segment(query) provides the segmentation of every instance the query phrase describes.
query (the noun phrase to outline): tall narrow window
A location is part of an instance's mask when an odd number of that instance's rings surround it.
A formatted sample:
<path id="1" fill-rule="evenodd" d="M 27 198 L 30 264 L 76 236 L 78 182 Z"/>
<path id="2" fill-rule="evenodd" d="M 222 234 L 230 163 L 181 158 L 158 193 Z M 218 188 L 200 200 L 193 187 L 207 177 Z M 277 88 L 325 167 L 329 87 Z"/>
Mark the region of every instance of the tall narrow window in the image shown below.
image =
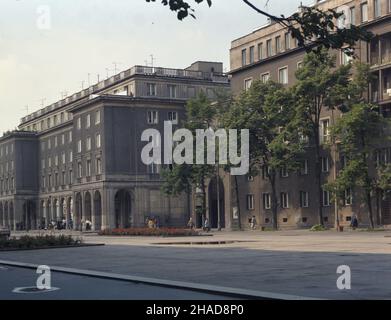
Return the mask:
<path id="1" fill-rule="evenodd" d="M 269 193 L 264 193 L 263 196 L 263 208 L 266 210 L 270 210 L 271 208 L 271 197 Z"/>
<path id="2" fill-rule="evenodd" d="M 300 206 L 301 208 L 305 208 L 309 207 L 309 193 L 304 191 L 300 191 Z"/>
<path id="3" fill-rule="evenodd" d="M 270 77 L 270 73 L 265 73 L 261 75 L 261 79 L 262 83 L 267 83 L 269 81 Z"/>
<path id="4" fill-rule="evenodd" d="M 101 120 L 101 114 L 100 110 L 97 110 L 95 113 L 95 122 L 96 126 L 98 124 L 100 124 Z"/>
<path id="5" fill-rule="evenodd" d="M 158 111 L 148 111 L 147 114 L 147 120 L 148 124 L 158 124 Z"/>
<path id="6" fill-rule="evenodd" d="M 96 147 L 97 149 L 101 148 L 101 136 L 102 135 L 98 134 L 96 136 Z"/>
<path id="7" fill-rule="evenodd" d="M 330 206 L 330 192 L 326 190 L 323 190 L 322 196 L 323 195 L 322 199 L 322 203 L 324 207 L 326 207 Z"/>
<path id="8" fill-rule="evenodd" d="M 241 55 L 242 53 L 242 66 L 246 66 L 247 62 L 247 50 L 245 49 L 243 49 Z"/>
<path id="9" fill-rule="evenodd" d="M 177 112 L 173 111 L 175 112 L 168 112 L 168 120 L 172 122 L 172 124 L 178 124 L 178 116 Z"/>
<path id="10" fill-rule="evenodd" d="M 173 85 L 168 85 L 169 97 L 172 98 L 176 98 L 177 96 L 177 86 Z"/>
<path id="11" fill-rule="evenodd" d="M 353 189 L 349 188 L 345 190 L 344 198 L 344 202 L 345 206 L 349 206 L 352 205 L 353 201 L 352 196 L 352 190 Z"/>
<path id="12" fill-rule="evenodd" d="M 91 161 L 89 158 L 86 162 L 86 176 L 89 177 L 91 176 Z"/>
<path id="13" fill-rule="evenodd" d="M 279 36 L 278 35 L 275 39 L 275 44 L 276 52 L 277 54 L 281 52 L 281 37 Z"/>
<path id="14" fill-rule="evenodd" d="M 286 67 L 279 69 L 279 83 L 284 84 L 288 84 L 288 68 Z"/>
<path id="15" fill-rule="evenodd" d="M 156 84 L 150 83 L 148 83 L 147 86 L 147 95 L 150 96 L 155 96 L 157 95 L 156 88 Z"/>
<path id="16" fill-rule="evenodd" d="M 374 17 L 377 18 L 381 16 L 381 1 L 379 0 L 374 0 Z"/>
<path id="17" fill-rule="evenodd" d="M 328 143 L 330 140 L 330 120 L 328 119 L 326 119 L 321 121 L 321 138 L 320 136 L 321 143 Z"/>
<path id="18" fill-rule="evenodd" d="M 291 47 L 290 40 L 291 42 L 291 37 L 289 32 L 287 33 L 285 33 L 285 50 L 289 50 Z"/>
<path id="19" fill-rule="evenodd" d="M 92 146 L 91 141 L 91 137 L 87 137 L 86 142 L 86 150 L 89 151 L 90 151 Z"/>
<path id="20" fill-rule="evenodd" d="M 368 4 L 369 3 L 365 2 L 363 3 L 362 3 L 360 7 L 361 9 L 361 22 L 367 22 L 368 20 Z"/>
<path id="21" fill-rule="evenodd" d="M 91 124 L 91 115 L 89 114 L 87 114 L 86 119 L 86 128 L 90 128 Z"/>
<path id="22" fill-rule="evenodd" d="M 263 47 L 263 43 L 259 43 L 258 46 L 258 60 L 262 60 L 264 58 Z"/>
<path id="23" fill-rule="evenodd" d="M 249 90 L 252 84 L 252 79 L 250 78 L 251 79 L 246 79 L 244 82 L 244 90 L 246 90 L 247 92 L 248 88 Z"/>
<path id="24" fill-rule="evenodd" d="M 267 57 L 271 57 L 273 55 L 272 40 L 270 39 L 266 41 L 268 42 L 266 44 L 267 48 Z"/>
<path id="25" fill-rule="evenodd" d="M 96 173 L 98 174 L 102 174 L 102 163 L 100 158 L 97 158 L 96 161 Z"/>
<path id="26" fill-rule="evenodd" d="M 255 50 L 254 46 L 251 46 L 250 49 L 250 64 L 253 64 L 254 63 L 255 55 Z"/>
<path id="27" fill-rule="evenodd" d="M 254 210 L 254 195 L 250 194 L 251 195 L 247 195 L 247 210 Z"/>
<path id="28" fill-rule="evenodd" d="M 289 208 L 289 198 L 288 193 L 284 192 L 283 192 L 281 194 L 281 207 L 285 209 Z"/>
<path id="29" fill-rule="evenodd" d="M 328 173 L 329 171 L 329 158 L 327 157 L 322 157 L 321 160 L 322 172 L 324 173 Z"/>

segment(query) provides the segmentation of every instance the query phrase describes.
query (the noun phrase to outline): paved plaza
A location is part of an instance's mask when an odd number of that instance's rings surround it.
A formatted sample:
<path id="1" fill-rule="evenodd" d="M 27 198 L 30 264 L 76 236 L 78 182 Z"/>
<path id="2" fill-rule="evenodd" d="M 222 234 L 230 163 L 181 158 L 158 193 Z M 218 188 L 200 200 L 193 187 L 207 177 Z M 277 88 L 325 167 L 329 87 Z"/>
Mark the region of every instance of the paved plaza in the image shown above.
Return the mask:
<path id="1" fill-rule="evenodd" d="M 94 234 L 82 235 L 85 243 L 104 243 L 106 246 L 14 252 L 0 252 L 0 260 L 4 260 L 99 271 L 119 274 L 195 283 L 315 298 L 336 299 L 391 299 L 391 232 L 366 232 L 360 231 L 339 233 L 332 231 L 313 233 L 307 230 L 298 231 L 264 232 L 215 232 L 208 236 L 185 238 L 131 237 L 100 237 Z M 338 290 L 336 284 L 338 276 L 336 272 L 339 265 L 348 265 L 352 272 L 352 289 L 347 291 Z"/>

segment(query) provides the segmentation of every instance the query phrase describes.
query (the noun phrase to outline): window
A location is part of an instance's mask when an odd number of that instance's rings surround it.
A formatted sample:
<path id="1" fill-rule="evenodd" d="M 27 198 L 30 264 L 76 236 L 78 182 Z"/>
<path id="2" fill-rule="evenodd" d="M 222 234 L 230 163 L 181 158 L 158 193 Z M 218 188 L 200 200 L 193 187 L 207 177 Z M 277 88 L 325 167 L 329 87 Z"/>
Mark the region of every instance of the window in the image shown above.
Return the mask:
<path id="1" fill-rule="evenodd" d="M 48 149 L 51 149 L 51 140 L 49 137 L 48 142 Z"/>
<path id="2" fill-rule="evenodd" d="M 66 174 L 63 170 L 62 175 L 62 185 L 66 185 Z"/>
<path id="3" fill-rule="evenodd" d="M 158 124 L 158 111 L 148 111 L 147 114 L 147 118 L 148 124 Z"/>
<path id="4" fill-rule="evenodd" d="M 69 134 L 69 143 L 73 142 L 72 141 L 73 136 L 72 135 L 72 131 L 70 131 Z"/>
<path id="5" fill-rule="evenodd" d="M 92 146 L 91 143 L 91 137 L 87 137 L 86 142 L 86 150 L 89 151 L 90 151 Z"/>
<path id="6" fill-rule="evenodd" d="M 269 193 L 264 193 L 263 196 L 263 207 L 266 211 L 267 210 L 271 209 L 271 197 Z"/>
<path id="7" fill-rule="evenodd" d="M 174 85 L 168 85 L 169 97 L 172 98 L 176 98 L 177 96 L 177 87 Z"/>
<path id="8" fill-rule="evenodd" d="M 55 173 L 55 178 L 54 185 L 56 188 L 59 184 L 58 177 L 58 173 Z"/>
<path id="9" fill-rule="evenodd" d="M 100 124 L 101 120 L 101 114 L 100 110 L 97 110 L 95 113 L 95 123 L 96 125 Z"/>
<path id="10" fill-rule="evenodd" d="M 351 188 L 349 188 L 345 190 L 344 197 L 344 204 L 345 206 L 349 206 L 352 205 L 352 192 Z"/>
<path id="11" fill-rule="evenodd" d="M 48 166 L 51 167 L 52 165 L 52 160 L 50 156 L 48 159 Z"/>
<path id="12" fill-rule="evenodd" d="M 59 159 L 57 155 L 55 157 L 55 166 L 58 166 L 59 164 Z"/>
<path id="13" fill-rule="evenodd" d="M 308 175 L 309 171 L 308 168 L 308 160 L 303 160 L 302 162 L 301 160 L 301 164 L 300 173 L 302 175 Z"/>
<path id="14" fill-rule="evenodd" d="M 289 50 L 291 45 L 290 46 L 290 42 L 291 38 L 290 33 L 285 33 L 285 50 Z"/>
<path id="15" fill-rule="evenodd" d="M 345 169 L 348 163 L 348 159 L 347 156 L 343 155 L 343 157 L 342 155 L 340 160 L 341 166 L 342 171 L 344 169 Z"/>
<path id="16" fill-rule="evenodd" d="M 244 49 L 242 51 L 242 66 L 245 66 L 247 63 L 247 51 L 248 50 Z"/>
<path id="17" fill-rule="evenodd" d="M 65 119 L 63 111 L 60 115 L 60 122 L 63 123 Z"/>
<path id="18" fill-rule="evenodd" d="M 321 120 L 321 134 L 320 141 L 323 145 L 323 143 L 328 143 L 330 139 L 330 120 L 328 119 L 324 119 L 326 120 Z"/>
<path id="19" fill-rule="evenodd" d="M 77 165 L 78 171 L 78 178 L 81 178 L 82 176 L 82 163 L 80 162 L 78 162 L 78 167 Z"/>
<path id="20" fill-rule="evenodd" d="M 365 2 L 361 4 L 361 22 L 367 22 L 368 20 L 368 4 L 369 3 Z"/>
<path id="21" fill-rule="evenodd" d="M 55 136 L 54 141 L 54 147 L 57 147 L 58 145 L 58 138 L 59 137 Z"/>
<path id="22" fill-rule="evenodd" d="M 80 116 L 77 120 L 77 129 L 80 130 L 81 128 L 81 118 Z"/>
<path id="23" fill-rule="evenodd" d="M 374 17 L 377 18 L 381 16 L 381 1 L 379 0 L 374 0 Z"/>
<path id="24" fill-rule="evenodd" d="M 281 168 L 280 176 L 283 178 L 287 178 L 289 175 L 288 171 L 286 167 L 282 167 L 284 168 Z"/>
<path id="25" fill-rule="evenodd" d="M 47 128 L 49 129 L 51 126 L 51 118 L 48 118 L 47 121 Z"/>
<path id="26" fill-rule="evenodd" d="M 388 0 L 388 12 L 391 13 L 391 0 Z"/>
<path id="27" fill-rule="evenodd" d="M 147 95 L 150 96 L 154 96 L 158 95 L 156 93 L 156 84 L 150 83 L 148 83 L 147 86 Z"/>
<path id="28" fill-rule="evenodd" d="M 322 201 L 323 206 L 326 207 L 330 206 L 330 192 L 326 190 L 323 190 L 322 197 L 323 198 Z"/>
<path id="29" fill-rule="evenodd" d="M 174 112 L 168 112 L 168 120 L 172 122 L 172 124 L 178 124 L 178 116 L 177 112 L 173 111 Z"/>
<path id="30" fill-rule="evenodd" d="M 73 172 L 71 169 L 69 172 L 69 184 L 72 185 L 73 183 Z"/>
<path id="31" fill-rule="evenodd" d="M 80 153 L 82 152 L 82 142 L 80 139 L 77 144 L 77 152 Z"/>
<path id="32" fill-rule="evenodd" d="M 280 53 L 281 51 L 281 37 L 279 36 L 278 35 L 275 39 L 275 41 L 276 53 Z"/>
<path id="33" fill-rule="evenodd" d="M 351 25 L 355 25 L 356 23 L 356 12 L 355 7 L 351 7 L 350 10 L 350 21 Z"/>
<path id="34" fill-rule="evenodd" d="M 54 115 L 53 120 L 54 124 L 52 125 L 56 126 L 58 123 L 57 119 L 57 115 Z"/>
<path id="35" fill-rule="evenodd" d="M 101 148 L 101 136 L 102 135 L 98 134 L 96 136 L 96 148 L 99 148 L 97 149 Z"/>
<path id="36" fill-rule="evenodd" d="M 91 176 L 91 161 L 90 159 L 86 161 L 86 176 L 89 177 Z"/>
<path id="37" fill-rule="evenodd" d="M 300 191 L 300 207 L 303 208 L 308 208 L 309 206 L 309 193 L 304 191 Z"/>
<path id="38" fill-rule="evenodd" d="M 45 159 L 42 159 L 41 162 L 41 168 L 44 169 L 45 169 Z"/>
<path id="39" fill-rule="evenodd" d="M 100 158 L 97 158 L 96 161 L 96 172 L 97 174 L 101 174 L 102 172 L 102 163 Z"/>
<path id="40" fill-rule="evenodd" d="M 279 83 L 284 84 L 288 84 L 288 68 L 286 67 L 279 69 Z"/>
<path id="41" fill-rule="evenodd" d="M 66 155 L 64 151 L 62 154 L 62 164 L 64 165 L 66 162 Z"/>
<path id="42" fill-rule="evenodd" d="M 281 194 L 281 207 L 285 209 L 289 208 L 289 198 L 288 193 L 284 192 L 283 192 Z"/>
<path id="43" fill-rule="evenodd" d="M 353 57 L 348 55 L 345 51 L 341 51 L 341 64 L 343 65 L 347 65 L 353 61 Z"/>
<path id="44" fill-rule="evenodd" d="M 267 57 L 271 57 L 273 54 L 272 41 L 270 38 L 269 41 L 268 39 L 266 43 L 267 51 Z"/>
<path id="45" fill-rule="evenodd" d="M 73 161 L 73 153 L 71 150 L 69 153 L 69 162 L 72 163 Z"/>
<path id="46" fill-rule="evenodd" d="M 247 196 L 247 210 L 254 210 L 254 195 L 250 194 L 248 195 Z"/>
<path id="47" fill-rule="evenodd" d="M 64 145 L 65 143 L 65 134 L 62 134 L 61 137 L 61 144 Z"/>
<path id="48" fill-rule="evenodd" d="M 321 158 L 321 162 L 322 172 L 324 173 L 328 173 L 330 168 L 329 167 L 329 158 L 327 157 L 323 157 Z"/>
<path id="49" fill-rule="evenodd" d="M 247 92 L 248 88 L 249 90 L 252 84 L 252 79 L 253 78 L 244 80 L 244 90 L 246 90 Z"/>
<path id="50" fill-rule="evenodd" d="M 250 64 L 253 64 L 255 61 L 255 48 L 256 47 L 252 46 L 250 48 Z"/>
<path id="51" fill-rule="evenodd" d="M 263 43 L 259 43 L 261 44 L 258 44 L 258 60 L 262 60 L 264 57 L 263 47 Z"/>
<path id="52" fill-rule="evenodd" d="M 267 83 L 269 81 L 270 77 L 270 73 L 263 73 L 265 74 L 261 74 L 261 79 L 262 83 Z"/>
<path id="53" fill-rule="evenodd" d="M 91 124 L 91 115 L 89 114 L 87 114 L 86 119 L 86 128 L 90 128 Z"/>

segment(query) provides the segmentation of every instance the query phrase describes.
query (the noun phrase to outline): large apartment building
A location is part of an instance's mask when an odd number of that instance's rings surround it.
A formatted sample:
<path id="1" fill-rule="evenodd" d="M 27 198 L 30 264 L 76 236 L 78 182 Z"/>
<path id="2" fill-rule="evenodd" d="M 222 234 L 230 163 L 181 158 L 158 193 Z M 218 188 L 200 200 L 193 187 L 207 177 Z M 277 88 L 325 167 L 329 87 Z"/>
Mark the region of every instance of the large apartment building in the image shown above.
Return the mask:
<path id="1" fill-rule="evenodd" d="M 305 52 L 282 26 L 276 23 L 270 23 L 250 33 L 233 41 L 230 52 L 231 70 L 231 89 L 236 94 L 250 87 L 253 81 L 260 80 L 265 82 L 270 79 L 288 86 L 295 84 L 295 73 L 302 63 Z M 337 208 L 332 202 L 329 192 L 325 191 L 321 200 L 314 185 L 315 155 L 309 151 L 301 172 L 281 172 L 278 179 L 279 206 L 278 223 L 281 228 L 309 227 L 319 222 L 317 211 L 320 200 L 324 208 L 324 224 L 334 226 L 337 216 L 342 225 L 349 225 L 353 214 L 357 214 L 361 224 L 368 224 L 367 209 L 363 206 L 357 190 L 347 190 L 342 208 Z M 384 115 L 391 116 L 391 0 L 318 0 L 314 5 L 322 9 L 336 9 L 342 6 L 349 12 L 351 23 L 363 26 L 376 35 L 371 43 L 357 43 L 356 53 L 361 61 L 369 63 L 376 79 L 371 86 L 371 99 L 378 104 Z M 265 177 L 261 176 L 255 177 L 239 177 L 241 225 L 245 227 L 249 225 L 248 221 L 254 216 L 260 226 L 270 227 L 272 223 L 270 188 Z M 238 226 L 239 215 L 233 190 L 235 184 L 233 178 L 222 174 L 220 197 L 222 220 L 225 227 L 234 228 Z M 343 165 L 343 156 L 334 157 L 326 148 L 323 152 L 322 167 L 324 182 L 332 180 Z M 374 208 L 378 208 L 375 219 L 379 224 L 391 225 L 391 198 L 373 199 Z M 391 162 L 391 145 L 385 138 L 384 145 L 380 146 L 374 162 Z M 321 139 L 325 140 L 329 139 L 329 128 L 333 121 L 331 113 L 325 112 L 322 116 L 321 127 Z M 217 198 L 212 191 L 208 194 L 210 198 L 208 211 L 213 225 L 217 227 Z M 337 57 L 337 65 L 349 63 L 350 58 L 341 52 L 333 52 Z M 208 190 L 215 190 L 217 183 L 213 182 Z"/>
<path id="2" fill-rule="evenodd" d="M 137 66 L 131 68 L 23 118 L 17 131 L 9 132 L 0 137 L 0 224 L 14 229 L 35 229 L 54 221 L 65 219 L 72 222 L 75 229 L 80 229 L 83 221 L 91 220 L 93 230 L 144 225 L 147 216 L 158 218 L 162 226 L 184 226 L 189 217 L 191 204 L 188 196 L 170 198 L 161 193 L 160 166 L 154 165 L 146 166 L 141 160 L 141 152 L 146 143 L 141 141 L 141 134 L 145 129 L 154 128 L 163 133 L 164 121 L 170 121 L 175 129 L 184 118 L 186 101 L 203 91 L 212 99 L 218 90 L 229 90 L 228 76 L 223 73 L 223 63 L 197 62 L 185 69 L 177 69 Z"/>

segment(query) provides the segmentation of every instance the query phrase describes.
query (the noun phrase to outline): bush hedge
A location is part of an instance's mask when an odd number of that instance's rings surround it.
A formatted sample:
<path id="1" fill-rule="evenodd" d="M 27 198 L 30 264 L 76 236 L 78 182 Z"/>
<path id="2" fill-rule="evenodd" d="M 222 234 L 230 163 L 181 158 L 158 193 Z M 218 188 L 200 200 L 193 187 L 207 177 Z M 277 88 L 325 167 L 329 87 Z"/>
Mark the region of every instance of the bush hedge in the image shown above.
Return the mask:
<path id="1" fill-rule="evenodd" d="M 0 249 L 32 249 L 52 247 L 63 246 L 75 246 L 81 244 L 81 239 L 74 239 L 70 236 L 62 235 L 57 236 L 51 235 L 43 235 L 41 236 L 34 236 L 36 237 L 28 236 L 23 236 L 18 239 L 17 238 L 7 239 L 0 239 Z"/>
<path id="2" fill-rule="evenodd" d="M 196 236 L 200 234 L 197 231 L 189 229 L 171 228 L 129 228 L 125 229 L 111 229 L 105 230 L 100 232 L 99 235 L 104 236 L 155 236 L 172 237 L 179 236 Z"/>

